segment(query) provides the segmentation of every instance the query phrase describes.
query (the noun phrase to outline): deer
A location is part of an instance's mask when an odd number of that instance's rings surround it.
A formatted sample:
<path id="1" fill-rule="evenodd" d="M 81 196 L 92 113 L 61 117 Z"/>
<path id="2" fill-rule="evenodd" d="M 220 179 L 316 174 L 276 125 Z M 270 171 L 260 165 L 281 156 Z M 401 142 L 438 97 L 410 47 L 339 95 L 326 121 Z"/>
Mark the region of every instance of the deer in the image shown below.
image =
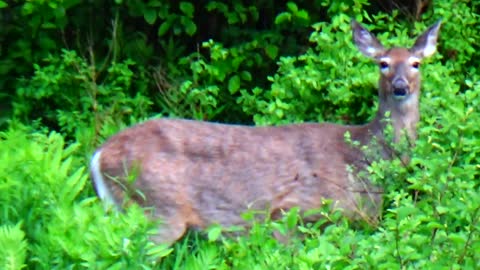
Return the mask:
<path id="1" fill-rule="evenodd" d="M 266 210 L 272 217 L 297 206 L 302 211 L 319 209 L 330 199 L 333 208 L 341 210 L 346 217 L 355 220 L 379 217 L 382 207 L 383 191 L 357 175 L 368 166 L 364 152 L 345 140 L 345 133 L 361 145 L 371 145 L 373 140 L 385 140 L 384 130 L 387 124 L 393 126 L 393 137 L 389 141 L 395 145 L 403 135 L 412 141 L 416 140 L 416 126 L 419 121 L 420 75 L 420 60 L 435 54 L 440 24 L 439 20 L 418 37 L 411 48 L 399 47 L 385 48 L 376 37 L 357 21 L 352 20 L 351 24 L 354 43 L 362 54 L 378 63 L 380 71 L 378 86 L 379 109 L 371 122 L 361 125 L 346 125 L 331 123 L 300 123 L 275 126 L 253 126 L 217 123 L 184 119 L 165 118 L 153 119 L 132 126 L 114 135 L 95 151 L 90 162 L 90 169 L 93 185 L 97 195 L 107 208 L 122 210 L 133 202 L 150 210 L 150 217 L 162 221 L 152 241 L 161 243 L 172 244 L 183 236 L 187 229 L 202 230 L 216 224 L 225 227 L 247 225 L 241 214 L 249 209 Z M 380 158 L 390 151 L 387 144 L 381 144 L 377 154 Z"/>

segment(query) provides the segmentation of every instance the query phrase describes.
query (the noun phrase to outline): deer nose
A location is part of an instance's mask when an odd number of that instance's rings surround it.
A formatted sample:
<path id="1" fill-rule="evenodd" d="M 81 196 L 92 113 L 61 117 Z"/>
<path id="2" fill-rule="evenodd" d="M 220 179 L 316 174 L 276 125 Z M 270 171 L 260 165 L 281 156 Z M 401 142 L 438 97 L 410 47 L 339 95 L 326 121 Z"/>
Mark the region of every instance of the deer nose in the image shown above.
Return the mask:
<path id="1" fill-rule="evenodd" d="M 395 79 L 392 84 L 394 96 L 398 98 L 402 98 L 406 96 L 407 95 L 409 91 L 409 87 L 408 83 L 405 79 L 399 78 L 400 79 Z"/>

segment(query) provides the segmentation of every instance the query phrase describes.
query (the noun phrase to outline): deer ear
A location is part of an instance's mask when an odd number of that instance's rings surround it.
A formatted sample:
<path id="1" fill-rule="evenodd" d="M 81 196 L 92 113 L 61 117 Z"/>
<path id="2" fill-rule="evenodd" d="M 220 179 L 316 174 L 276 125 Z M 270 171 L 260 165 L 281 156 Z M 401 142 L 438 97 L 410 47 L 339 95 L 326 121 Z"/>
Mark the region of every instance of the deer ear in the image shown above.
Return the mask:
<path id="1" fill-rule="evenodd" d="M 428 57 L 432 55 L 436 52 L 436 47 L 441 21 L 439 20 L 433 25 L 425 31 L 422 35 L 418 37 L 414 45 L 410 50 L 414 55 L 420 58 Z"/>
<path id="2" fill-rule="evenodd" d="M 372 58 L 375 58 L 384 54 L 385 50 L 384 46 L 379 42 L 377 38 L 355 20 L 352 20 L 351 23 L 353 38 L 353 40 L 359 50 L 365 55 Z"/>

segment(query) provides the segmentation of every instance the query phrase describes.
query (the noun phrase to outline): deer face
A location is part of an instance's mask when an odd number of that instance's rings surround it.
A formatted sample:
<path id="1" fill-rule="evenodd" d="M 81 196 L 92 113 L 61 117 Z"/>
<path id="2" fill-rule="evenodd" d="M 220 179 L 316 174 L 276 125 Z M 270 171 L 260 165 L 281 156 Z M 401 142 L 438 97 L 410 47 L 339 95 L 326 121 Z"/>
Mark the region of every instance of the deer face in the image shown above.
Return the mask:
<path id="1" fill-rule="evenodd" d="M 358 23 L 352 20 L 353 38 L 355 43 L 361 52 L 365 55 L 373 59 L 378 63 L 381 75 L 380 80 L 380 99 L 401 102 L 408 100 L 412 97 L 417 98 L 420 90 L 420 74 L 419 69 L 421 60 L 425 57 L 431 56 L 436 50 L 436 45 L 440 22 L 438 22 L 423 33 L 416 41 L 413 47 L 409 49 L 401 48 L 397 48 L 385 49 L 375 36 Z"/>
<path id="2" fill-rule="evenodd" d="M 380 89 L 382 89 L 384 97 L 390 97 L 395 100 L 400 101 L 406 100 L 413 95 L 418 96 L 420 81 L 420 77 L 419 68 L 421 59 L 414 55 L 409 50 L 402 48 L 394 48 L 385 52 L 385 54 L 376 58 L 381 72 L 380 85 Z"/>

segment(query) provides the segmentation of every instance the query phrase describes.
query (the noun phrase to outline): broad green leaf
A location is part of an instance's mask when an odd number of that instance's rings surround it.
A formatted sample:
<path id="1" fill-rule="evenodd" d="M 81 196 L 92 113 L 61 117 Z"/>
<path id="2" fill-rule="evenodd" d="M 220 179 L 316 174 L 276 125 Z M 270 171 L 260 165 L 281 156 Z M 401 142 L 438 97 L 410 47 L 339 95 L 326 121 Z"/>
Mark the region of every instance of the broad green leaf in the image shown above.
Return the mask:
<path id="1" fill-rule="evenodd" d="M 458 245 L 465 245 L 463 244 L 467 241 L 467 237 L 461 233 L 453 233 L 455 234 L 450 234 L 448 237 L 452 242 Z"/>
<path id="2" fill-rule="evenodd" d="M 151 8 L 147 8 L 144 12 L 144 18 L 147 23 L 151 25 L 154 24 L 157 18 L 157 14 L 155 9 Z"/>
<path id="3" fill-rule="evenodd" d="M 220 226 L 214 226 L 208 229 L 208 236 L 207 236 L 209 241 L 212 242 L 217 241 L 220 236 L 222 231 L 222 227 Z"/>
<path id="4" fill-rule="evenodd" d="M 300 10 L 296 15 L 296 17 L 304 20 L 308 22 L 310 20 L 308 12 L 305 10 Z"/>
<path id="5" fill-rule="evenodd" d="M 192 20 L 188 19 L 183 23 L 185 27 L 185 32 L 189 35 L 191 36 L 196 33 L 197 27 L 195 23 Z"/>
<path id="6" fill-rule="evenodd" d="M 278 53 L 279 50 L 277 46 L 270 44 L 266 46 L 265 51 L 268 57 L 272 59 L 275 59 L 277 57 Z"/>
<path id="7" fill-rule="evenodd" d="M 242 71 L 240 74 L 242 80 L 249 81 L 253 80 L 252 79 L 252 76 L 250 72 L 246 71 Z"/>
<path id="8" fill-rule="evenodd" d="M 284 12 L 280 13 L 280 14 L 276 16 L 275 20 L 275 24 L 278 25 L 283 23 L 288 22 L 291 20 L 291 14 L 286 12 Z"/>
<path id="9" fill-rule="evenodd" d="M 231 77 L 228 83 L 228 89 L 231 94 L 233 94 L 237 92 L 240 88 L 240 77 L 237 75 L 233 75 L 235 76 Z"/>
<path id="10" fill-rule="evenodd" d="M 288 2 L 287 5 L 288 9 L 294 13 L 296 13 L 298 11 L 298 7 L 297 7 L 296 3 L 292 2 Z"/>
<path id="11" fill-rule="evenodd" d="M 195 8 L 194 7 L 192 3 L 188 2 L 180 2 L 180 6 L 179 7 L 180 9 L 184 14 L 190 18 L 192 18 L 194 13 Z"/>
<path id="12" fill-rule="evenodd" d="M 278 108 L 275 110 L 275 115 L 279 117 L 279 118 L 283 118 L 284 114 L 284 111 L 282 109 Z"/>
<path id="13" fill-rule="evenodd" d="M 171 22 L 167 20 L 168 21 L 163 22 L 158 29 L 158 36 L 162 36 L 169 30 L 171 26 Z"/>
<path id="14" fill-rule="evenodd" d="M 447 207 L 441 206 L 437 206 L 436 209 L 437 210 L 439 214 L 444 214 L 450 211 L 449 210 Z"/>

